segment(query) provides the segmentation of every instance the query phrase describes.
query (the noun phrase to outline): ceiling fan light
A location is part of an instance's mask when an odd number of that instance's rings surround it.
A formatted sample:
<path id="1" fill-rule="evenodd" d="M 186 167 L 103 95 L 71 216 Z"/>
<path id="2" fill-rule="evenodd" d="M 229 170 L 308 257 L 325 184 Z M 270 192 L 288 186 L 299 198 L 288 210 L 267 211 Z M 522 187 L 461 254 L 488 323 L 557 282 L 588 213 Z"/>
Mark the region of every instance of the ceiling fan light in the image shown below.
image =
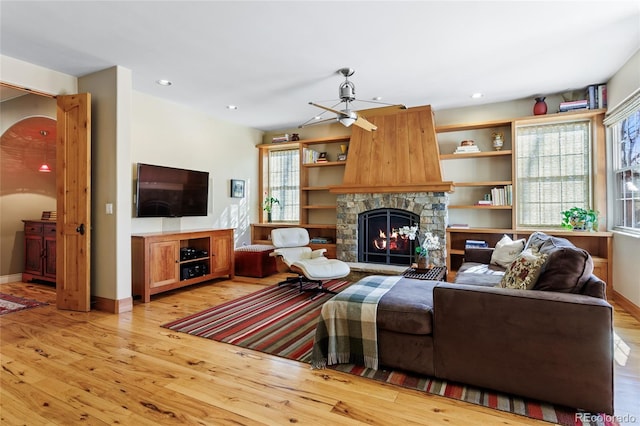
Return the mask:
<path id="1" fill-rule="evenodd" d="M 341 117 L 340 119 L 339 117 L 339 122 L 346 127 L 349 127 L 357 120 L 351 117 Z"/>
<path id="2" fill-rule="evenodd" d="M 49 164 L 44 163 L 39 167 L 38 171 L 41 172 L 47 172 L 45 173 L 51 172 L 51 170 L 48 165 Z"/>

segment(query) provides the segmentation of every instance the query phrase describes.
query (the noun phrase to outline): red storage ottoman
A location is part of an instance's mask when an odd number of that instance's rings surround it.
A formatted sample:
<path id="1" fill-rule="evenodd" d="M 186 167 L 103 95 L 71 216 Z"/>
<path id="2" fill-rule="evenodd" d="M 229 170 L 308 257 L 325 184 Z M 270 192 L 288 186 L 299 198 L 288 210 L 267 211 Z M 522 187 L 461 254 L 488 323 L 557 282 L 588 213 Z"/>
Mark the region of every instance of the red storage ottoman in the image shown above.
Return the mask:
<path id="1" fill-rule="evenodd" d="M 236 248 L 235 253 L 235 275 L 254 277 L 262 278 L 277 273 L 275 257 L 271 257 L 270 254 L 276 247 L 272 245 L 249 245 Z"/>

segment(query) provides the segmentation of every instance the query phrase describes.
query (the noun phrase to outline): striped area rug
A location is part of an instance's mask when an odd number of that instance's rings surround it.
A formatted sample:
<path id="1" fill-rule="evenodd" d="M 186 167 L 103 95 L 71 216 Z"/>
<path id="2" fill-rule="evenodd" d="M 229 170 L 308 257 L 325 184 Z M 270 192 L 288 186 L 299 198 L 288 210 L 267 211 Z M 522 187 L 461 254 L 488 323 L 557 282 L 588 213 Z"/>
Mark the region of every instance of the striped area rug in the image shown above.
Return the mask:
<path id="1" fill-rule="evenodd" d="M 297 287 L 281 286 L 271 286 L 235 300 L 202 311 L 163 325 L 168 329 L 218 341 L 306 363 L 310 363 L 316 324 L 322 304 L 331 298 L 332 294 L 320 293 L 314 296 L 309 293 L 300 293 Z M 539 402 L 419 375 L 389 370 L 375 370 L 351 364 L 343 364 L 327 367 L 335 370 L 455 399 L 554 423 L 565 425 L 618 425 L 610 416 L 602 415 L 576 416 L 576 411 Z M 332 280 L 323 285 L 328 289 L 339 292 L 349 286 L 350 282 L 339 280 Z"/>
<path id="2" fill-rule="evenodd" d="M 47 303 L 29 299 L 27 299 L 9 294 L 4 293 L 0 293 L 0 315 L 4 315 L 10 313 L 32 308 L 40 306 L 44 306 L 48 304 Z"/>

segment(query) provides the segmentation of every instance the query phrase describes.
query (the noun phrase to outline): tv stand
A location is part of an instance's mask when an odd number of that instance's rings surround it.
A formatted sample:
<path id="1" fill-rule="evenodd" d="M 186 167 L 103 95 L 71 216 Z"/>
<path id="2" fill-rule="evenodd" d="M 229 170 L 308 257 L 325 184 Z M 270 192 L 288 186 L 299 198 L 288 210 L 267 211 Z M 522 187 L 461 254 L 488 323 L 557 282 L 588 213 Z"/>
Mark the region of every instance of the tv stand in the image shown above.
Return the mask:
<path id="1" fill-rule="evenodd" d="M 149 303 L 152 295 L 225 276 L 234 279 L 234 229 L 214 229 L 212 230 L 198 230 L 179 232 L 167 232 L 132 235 L 132 290 L 133 296 L 141 296 L 144 303 Z"/>

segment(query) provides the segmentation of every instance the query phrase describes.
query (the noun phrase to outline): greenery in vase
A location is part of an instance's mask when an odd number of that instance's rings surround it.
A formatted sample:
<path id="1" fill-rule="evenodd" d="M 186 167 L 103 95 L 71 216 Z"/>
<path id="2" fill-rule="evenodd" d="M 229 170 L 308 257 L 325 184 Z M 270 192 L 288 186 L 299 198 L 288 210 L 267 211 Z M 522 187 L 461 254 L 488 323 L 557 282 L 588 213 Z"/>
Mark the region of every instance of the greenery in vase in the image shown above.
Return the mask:
<path id="1" fill-rule="evenodd" d="M 425 232 L 425 239 L 422 244 L 420 244 L 415 248 L 416 254 L 421 257 L 427 257 L 429 250 L 437 250 L 441 248 L 440 242 L 438 236 L 434 236 L 431 232 Z"/>
<path id="2" fill-rule="evenodd" d="M 569 209 L 561 212 L 562 216 L 562 222 L 561 224 L 563 228 L 568 229 L 596 231 L 598 227 L 598 219 L 599 213 L 591 209 L 587 209 L 579 207 L 573 207 Z"/>
<path id="3" fill-rule="evenodd" d="M 264 194 L 266 195 L 264 201 L 263 206 L 263 210 L 267 212 L 267 213 L 271 213 L 272 211 L 273 205 L 276 204 L 280 205 L 280 201 L 276 198 L 270 195 Z"/>

